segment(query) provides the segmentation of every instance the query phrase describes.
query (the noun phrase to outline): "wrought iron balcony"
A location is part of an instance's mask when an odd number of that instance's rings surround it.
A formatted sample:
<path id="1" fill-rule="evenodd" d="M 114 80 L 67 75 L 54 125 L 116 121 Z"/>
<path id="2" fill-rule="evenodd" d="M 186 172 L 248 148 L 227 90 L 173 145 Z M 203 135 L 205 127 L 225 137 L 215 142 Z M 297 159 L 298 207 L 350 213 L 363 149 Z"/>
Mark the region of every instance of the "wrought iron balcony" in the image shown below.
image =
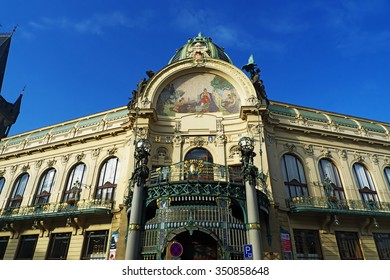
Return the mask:
<path id="1" fill-rule="evenodd" d="M 345 199 L 347 200 L 338 200 L 331 197 L 319 197 L 307 196 L 305 197 L 297 197 L 286 199 L 286 205 L 290 210 L 292 212 L 317 212 L 340 213 L 355 215 L 365 215 L 386 216 L 390 216 L 390 203 L 388 202 L 371 201 L 355 200 Z"/>
<path id="2" fill-rule="evenodd" d="M 54 203 L 42 204 L 34 206 L 29 206 L 14 208 L 7 208 L 2 210 L 0 214 L 0 221 L 5 222 L 17 220 L 21 220 L 37 218 L 44 218 L 51 217 L 66 216 L 78 214 L 99 213 L 110 213 L 113 206 L 113 202 L 108 200 L 95 199 L 93 200 L 85 200 L 77 201 L 73 203 Z"/>
<path id="3" fill-rule="evenodd" d="M 242 174 L 240 169 L 236 169 L 228 166 L 211 163 L 206 162 L 202 160 L 188 160 L 169 166 L 161 167 L 156 169 L 151 172 L 150 181 L 151 186 L 164 182 L 192 181 L 219 182 L 242 183 Z"/>
<path id="4" fill-rule="evenodd" d="M 232 198 L 244 202 L 245 200 L 245 189 L 242 180 L 243 176 L 240 168 L 234 168 L 226 166 L 207 162 L 200 160 L 189 160 L 169 166 L 161 167 L 151 171 L 150 177 L 150 181 L 147 188 L 147 204 L 162 197 L 194 197 L 195 199 L 201 197 L 216 197 L 220 196 Z M 259 205 L 263 209 L 269 209 L 269 198 L 262 192 L 258 190 L 257 194 Z"/>

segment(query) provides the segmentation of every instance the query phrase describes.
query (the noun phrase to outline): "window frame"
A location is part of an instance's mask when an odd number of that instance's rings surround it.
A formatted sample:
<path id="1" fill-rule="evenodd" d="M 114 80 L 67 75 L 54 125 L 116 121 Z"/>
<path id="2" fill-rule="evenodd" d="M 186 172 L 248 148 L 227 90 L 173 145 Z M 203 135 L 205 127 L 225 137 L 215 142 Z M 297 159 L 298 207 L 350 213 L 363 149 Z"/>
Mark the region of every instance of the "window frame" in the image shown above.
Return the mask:
<path id="1" fill-rule="evenodd" d="M 30 176 L 27 172 L 24 172 L 17 177 L 13 186 L 11 194 L 9 198 L 8 204 L 8 208 L 19 208 L 21 205 L 23 198 L 24 193 L 26 189 Z"/>
<path id="2" fill-rule="evenodd" d="M 56 169 L 54 168 L 50 168 L 46 170 L 45 170 L 41 176 L 38 185 L 36 193 L 34 197 L 33 203 L 35 203 L 32 205 L 38 205 L 47 204 L 49 201 L 51 193 L 52 188 L 55 183 L 56 175 Z M 55 174 L 51 175 L 48 173 L 53 173 Z"/>
<path id="3" fill-rule="evenodd" d="M 82 259 L 86 260 L 93 259 L 105 259 L 105 258 L 107 254 L 109 241 L 110 241 L 109 236 L 109 230 L 97 230 L 95 231 L 88 231 L 85 233 L 83 249 L 82 254 Z M 96 243 L 101 241 L 103 241 L 103 245 L 98 245 L 102 247 L 99 247 L 93 248 L 93 243 Z"/>
<path id="4" fill-rule="evenodd" d="M 0 260 L 3 260 L 6 252 L 10 237 L 8 236 L 0 236 Z"/>
<path id="5" fill-rule="evenodd" d="M 386 179 L 388 190 L 390 190 L 390 166 L 386 166 L 384 169 L 384 174 Z"/>
<path id="6" fill-rule="evenodd" d="M 38 234 L 34 235 L 22 235 L 20 238 L 19 242 L 18 247 L 15 254 L 15 260 L 32 260 L 34 257 L 35 251 L 39 236 Z M 31 248 L 26 247 L 29 245 L 27 242 L 31 242 L 32 240 L 32 244 Z"/>
<path id="7" fill-rule="evenodd" d="M 6 182 L 6 179 L 4 177 L 0 177 L 0 195 L 2 191 Z"/>
<path id="8" fill-rule="evenodd" d="M 323 254 L 322 254 L 320 238 L 318 230 L 300 229 L 293 229 L 294 239 L 296 254 L 298 260 L 323 260 Z M 314 248 L 315 253 L 309 253 L 313 251 Z M 310 243 L 314 242 L 315 244 Z"/>
<path id="9" fill-rule="evenodd" d="M 340 259 L 345 260 L 364 260 L 363 256 L 362 251 L 359 240 L 359 237 L 357 232 L 340 231 L 335 231 L 335 235 L 339 252 L 340 258 Z"/>
<path id="10" fill-rule="evenodd" d="M 282 171 L 283 182 L 284 182 L 286 196 L 289 198 L 300 197 L 309 197 L 309 192 L 304 167 L 300 159 L 296 155 L 290 154 L 284 154 L 280 160 L 280 164 Z M 291 157 L 295 162 L 294 166 L 295 170 L 291 171 L 288 166 L 292 166 L 287 164 L 288 157 Z M 299 178 L 290 178 L 297 174 Z M 293 176 L 288 175 L 292 173 Z"/>
<path id="11" fill-rule="evenodd" d="M 66 260 L 67 258 L 70 243 L 72 234 L 71 232 L 67 232 L 65 233 L 53 233 L 51 234 L 48 248 L 47 253 L 46 260 Z M 63 242 L 65 241 L 66 242 L 65 246 L 59 246 L 57 242 Z M 60 248 L 57 252 L 56 248 L 57 249 Z"/>
<path id="12" fill-rule="evenodd" d="M 373 236 L 377 250 L 378 254 L 380 260 L 390 260 L 390 233 L 373 233 Z"/>
<path id="13" fill-rule="evenodd" d="M 379 198 L 377 193 L 373 179 L 373 178 L 370 173 L 366 166 L 360 163 L 354 163 L 352 169 L 353 167 L 353 175 L 360 194 L 363 201 L 366 202 L 379 202 Z M 363 173 L 359 172 L 358 173 L 357 167 L 359 166 L 364 172 L 364 178 L 358 175 Z M 364 185 L 363 181 L 366 181 L 368 184 L 368 186 Z"/>
<path id="14" fill-rule="evenodd" d="M 69 170 L 65 187 L 63 192 L 62 199 L 61 201 L 64 203 L 70 200 L 78 200 L 80 195 L 81 189 L 75 191 L 74 187 L 77 187 L 75 183 L 80 183 L 80 186 L 84 185 L 85 182 L 87 166 L 84 162 L 80 162 L 74 165 L 73 165 L 71 169 Z M 81 178 L 77 177 L 76 177 L 80 172 L 81 174 Z M 80 168 L 82 167 L 82 171 L 76 169 Z"/>
<path id="15" fill-rule="evenodd" d="M 95 189 L 95 193 L 94 198 L 97 199 L 101 199 L 105 201 L 114 201 L 117 184 L 119 178 L 120 166 L 120 160 L 116 157 L 110 157 L 103 162 L 99 170 L 99 177 L 97 181 L 97 185 Z M 114 170 L 113 175 L 109 172 L 107 172 L 107 169 L 113 160 L 117 160 L 115 161 L 113 170 Z M 110 179 L 113 179 L 111 183 Z M 105 176 L 108 175 L 108 179 L 107 176 Z"/>
<path id="16" fill-rule="evenodd" d="M 331 160 L 327 158 L 321 158 L 318 163 L 318 165 L 321 181 L 324 182 L 326 178 L 330 180 L 330 183 L 332 187 L 331 193 L 326 193 L 329 192 L 327 191 L 324 185 L 324 190 L 326 195 L 335 197 L 338 200 L 344 200 L 346 199 L 344 190 L 340 176 L 339 170 L 332 160 Z M 325 169 L 326 171 L 326 167 L 325 165 L 327 162 L 330 166 L 331 168 L 330 172 L 333 174 L 326 174 Z"/>

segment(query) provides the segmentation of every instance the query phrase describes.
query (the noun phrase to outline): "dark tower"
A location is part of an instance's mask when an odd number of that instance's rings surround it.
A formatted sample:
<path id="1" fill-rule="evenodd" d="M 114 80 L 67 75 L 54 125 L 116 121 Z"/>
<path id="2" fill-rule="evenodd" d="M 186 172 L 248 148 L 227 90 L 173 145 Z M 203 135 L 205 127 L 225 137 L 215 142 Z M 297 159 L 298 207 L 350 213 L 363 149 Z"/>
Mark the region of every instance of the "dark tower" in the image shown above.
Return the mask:
<path id="1" fill-rule="evenodd" d="M 10 103 L 5 100 L 2 95 L 2 87 L 5 71 L 8 56 L 12 35 L 14 33 L 7 33 L 5 34 L 0 34 L 0 139 L 1 139 L 7 136 L 11 127 L 16 121 L 19 114 L 21 103 L 22 97 L 22 93 L 14 103 Z"/>

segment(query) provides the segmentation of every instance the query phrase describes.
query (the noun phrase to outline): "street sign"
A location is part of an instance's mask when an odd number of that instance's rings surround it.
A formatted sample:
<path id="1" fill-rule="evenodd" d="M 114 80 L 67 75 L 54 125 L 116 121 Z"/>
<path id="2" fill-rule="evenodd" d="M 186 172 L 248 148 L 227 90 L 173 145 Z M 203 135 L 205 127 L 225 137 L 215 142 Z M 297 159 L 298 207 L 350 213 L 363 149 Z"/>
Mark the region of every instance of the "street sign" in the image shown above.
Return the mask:
<path id="1" fill-rule="evenodd" d="M 253 259 L 253 251 L 252 244 L 245 244 L 243 245 L 244 253 L 244 259 Z"/>
<path id="2" fill-rule="evenodd" d="M 170 249 L 170 254 L 174 257 L 180 257 L 182 255 L 183 251 L 183 246 L 178 242 L 173 242 L 170 246 L 169 251 Z"/>

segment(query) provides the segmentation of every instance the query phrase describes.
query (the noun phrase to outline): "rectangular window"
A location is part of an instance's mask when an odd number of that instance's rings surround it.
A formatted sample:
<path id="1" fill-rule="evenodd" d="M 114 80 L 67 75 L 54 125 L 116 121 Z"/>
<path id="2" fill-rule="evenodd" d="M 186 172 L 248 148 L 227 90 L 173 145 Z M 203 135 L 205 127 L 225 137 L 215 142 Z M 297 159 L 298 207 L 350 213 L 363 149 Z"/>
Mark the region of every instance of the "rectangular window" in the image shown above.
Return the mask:
<path id="1" fill-rule="evenodd" d="M 49 245 L 48 254 L 46 259 L 51 260 L 66 260 L 70 242 L 71 237 L 71 233 L 58 233 L 56 234 L 52 234 L 51 237 Z"/>
<path id="2" fill-rule="evenodd" d="M 382 260 L 390 260 L 390 234 L 388 233 L 375 233 L 373 234 L 379 257 Z"/>
<path id="3" fill-rule="evenodd" d="M 108 241 L 108 230 L 104 230 L 100 231 L 94 231 L 86 232 L 86 236 L 84 242 L 84 246 L 82 258 L 85 259 L 102 259 L 104 260 L 106 256 L 107 245 Z"/>
<path id="4" fill-rule="evenodd" d="M 32 260 L 34 255 L 36 246 L 38 239 L 38 235 L 23 235 L 25 236 L 21 236 L 15 258 L 17 260 Z"/>
<path id="5" fill-rule="evenodd" d="M 9 239 L 8 235 L 7 237 L 0 237 L 0 260 L 3 260 L 4 258 L 5 253 L 8 243 Z"/>
<path id="6" fill-rule="evenodd" d="M 341 260 L 362 260 L 363 258 L 362 252 L 359 243 L 358 234 L 355 232 L 346 232 L 336 231 L 335 233 L 340 256 Z"/>
<path id="7" fill-rule="evenodd" d="M 302 260 L 317 260 L 322 259 L 322 255 L 318 231 L 314 230 L 302 230 L 294 229 L 294 235 L 297 259 Z"/>

